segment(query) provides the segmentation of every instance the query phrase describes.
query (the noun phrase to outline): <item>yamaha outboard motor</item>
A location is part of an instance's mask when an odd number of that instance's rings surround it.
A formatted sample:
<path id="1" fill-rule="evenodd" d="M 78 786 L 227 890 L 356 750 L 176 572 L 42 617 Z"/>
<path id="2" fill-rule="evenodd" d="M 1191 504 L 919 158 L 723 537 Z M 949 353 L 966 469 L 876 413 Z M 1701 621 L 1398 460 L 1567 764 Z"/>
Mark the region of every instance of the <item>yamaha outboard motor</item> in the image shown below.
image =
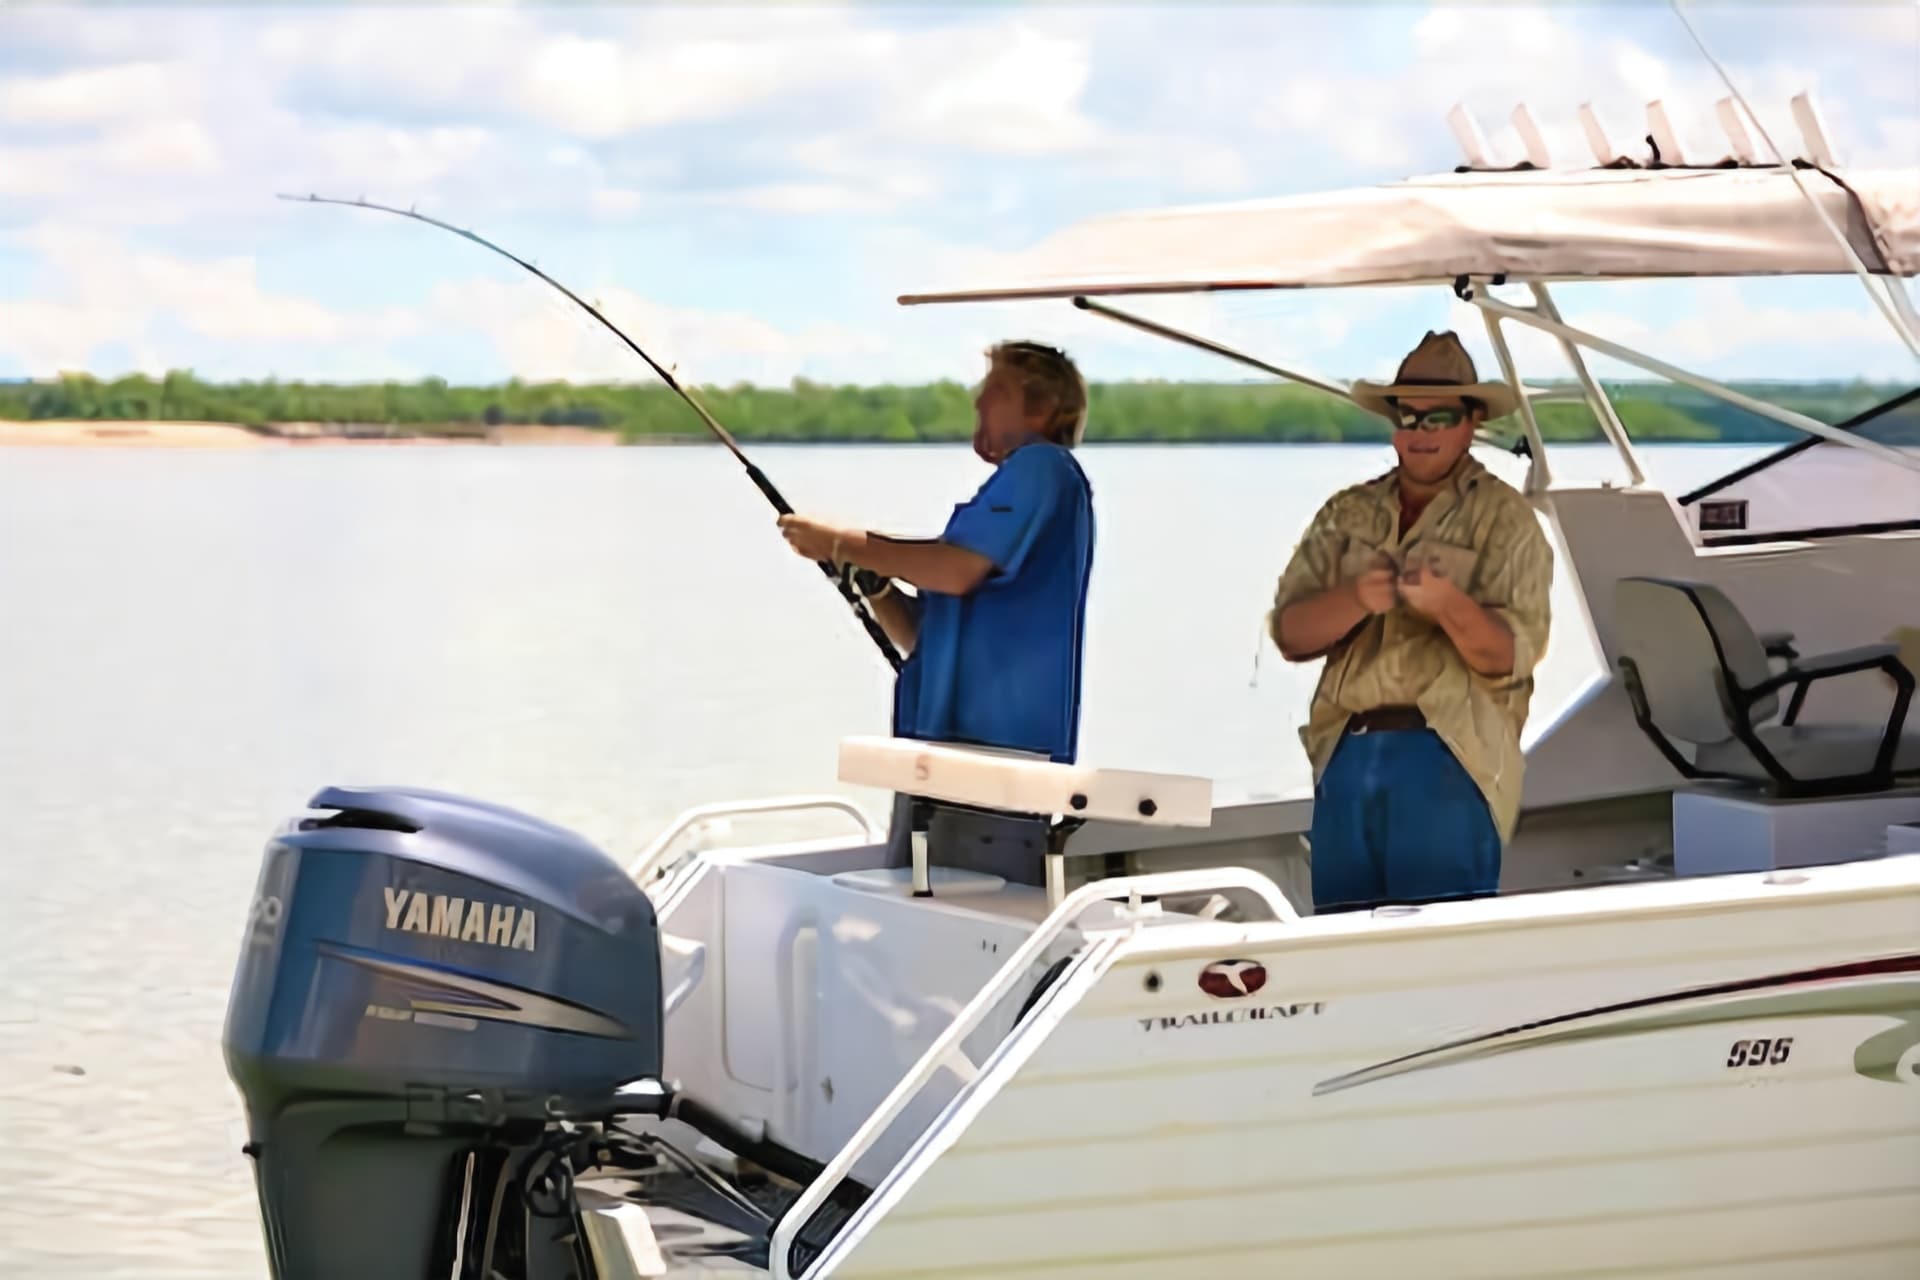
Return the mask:
<path id="1" fill-rule="evenodd" d="M 661 1073 L 662 1001 L 658 931 L 651 901 L 612 859 L 573 833 L 508 809 L 433 791 L 326 788 L 310 802 L 315 814 L 286 823 L 267 847 L 231 992 L 223 1044 L 230 1073 L 243 1095 L 270 1262 L 276 1280 L 523 1276 L 531 1280 L 592 1275 L 583 1256 L 569 1171 L 595 1118 L 612 1114 Z"/>

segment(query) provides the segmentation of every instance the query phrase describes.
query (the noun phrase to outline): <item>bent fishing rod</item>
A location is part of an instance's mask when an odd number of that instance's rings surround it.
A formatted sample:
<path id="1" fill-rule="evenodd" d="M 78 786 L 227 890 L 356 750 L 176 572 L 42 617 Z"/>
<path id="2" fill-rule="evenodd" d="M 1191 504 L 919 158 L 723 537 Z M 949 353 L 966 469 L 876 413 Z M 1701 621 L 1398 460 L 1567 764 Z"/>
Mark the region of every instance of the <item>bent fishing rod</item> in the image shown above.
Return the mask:
<path id="1" fill-rule="evenodd" d="M 309 195 L 301 196 L 282 194 L 278 198 L 299 203 L 327 204 L 374 210 L 418 221 L 460 236 L 512 262 L 542 280 L 578 305 L 635 353 L 696 413 L 712 434 L 742 466 L 751 481 L 780 515 L 793 514 L 793 508 L 757 465 L 747 457 L 732 434 L 660 364 L 594 306 L 535 265 L 474 232 L 418 212 L 360 199 L 350 200 Z M 816 562 L 852 609 L 875 644 L 897 673 L 904 661 L 848 577 L 826 560 Z"/>

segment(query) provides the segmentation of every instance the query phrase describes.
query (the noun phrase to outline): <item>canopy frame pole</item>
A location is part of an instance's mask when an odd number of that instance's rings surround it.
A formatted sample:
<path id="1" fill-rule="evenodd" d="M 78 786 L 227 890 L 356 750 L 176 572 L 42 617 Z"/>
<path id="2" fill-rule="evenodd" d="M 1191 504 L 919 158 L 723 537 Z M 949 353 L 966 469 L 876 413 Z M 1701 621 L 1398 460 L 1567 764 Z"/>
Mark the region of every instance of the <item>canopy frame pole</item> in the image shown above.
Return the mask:
<path id="1" fill-rule="evenodd" d="M 1193 347 L 1295 383 L 1310 387 L 1352 403 L 1352 396 L 1345 385 L 1302 370 L 1289 369 L 1268 363 L 1214 341 L 1115 308 L 1081 294 L 1071 298 L 1075 307 L 1107 318 L 1151 334 Z"/>
<path id="2" fill-rule="evenodd" d="M 1600 336 L 1493 299 L 1475 290 L 1467 300 L 1486 313 L 1535 328 L 1695 389 L 1736 406 L 1833 443 L 1859 450 L 1920 474 L 1920 455 L 1908 456 L 1891 447 L 1744 394 L 1711 380 L 1644 354 Z"/>
<path id="3" fill-rule="evenodd" d="M 1637 488 L 1645 485 L 1646 477 L 1633 444 L 1610 399 L 1594 378 L 1578 345 L 1559 335 L 1559 345 L 1585 392 L 1585 398 L 1598 423 L 1628 470 L 1630 486 Z M 1545 284 L 1537 281 L 1529 284 L 1535 300 L 1534 311 L 1558 324 L 1564 321 Z"/>
<path id="4" fill-rule="evenodd" d="M 1537 496 L 1547 491 L 1552 479 L 1544 442 L 1540 433 L 1530 398 L 1517 373 L 1517 367 L 1497 316 L 1483 311 L 1483 319 L 1504 378 L 1514 390 L 1523 431 L 1532 452 L 1526 483 L 1528 496 Z"/>
<path id="5" fill-rule="evenodd" d="M 1869 276 L 1868 292 L 1872 293 L 1872 286 L 1876 284 L 1884 290 L 1896 313 L 1898 313 L 1911 332 L 1920 333 L 1920 311 L 1916 311 L 1914 304 L 1908 294 L 1902 277 L 1893 274 Z"/>
<path id="6" fill-rule="evenodd" d="M 1274 365 L 1209 339 L 1167 326 L 1093 300 L 1082 295 L 1071 299 L 1075 307 L 1158 336 L 1202 350 L 1289 381 L 1318 390 L 1352 404 L 1352 397 L 1346 386 L 1307 372 Z M 1476 433 L 1475 442 L 1491 447 L 1505 448 L 1505 443 L 1483 429 Z M 1559 395 L 1536 397 L 1542 399 L 1560 399 Z"/>

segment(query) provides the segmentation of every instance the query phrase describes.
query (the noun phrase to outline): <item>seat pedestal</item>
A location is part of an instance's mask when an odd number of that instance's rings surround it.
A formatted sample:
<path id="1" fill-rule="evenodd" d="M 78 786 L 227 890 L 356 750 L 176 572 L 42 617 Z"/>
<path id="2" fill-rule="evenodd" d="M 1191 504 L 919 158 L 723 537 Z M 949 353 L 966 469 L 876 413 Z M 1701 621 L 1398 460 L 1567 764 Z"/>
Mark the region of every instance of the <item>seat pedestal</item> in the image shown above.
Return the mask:
<path id="1" fill-rule="evenodd" d="M 1747 789 L 1700 786 L 1675 791 L 1673 798 L 1674 873 L 1680 876 L 1740 873 L 1854 860 L 1881 855 L 1889 825 L 1920 820 L 1920 788 L 1838 797 L 1794 800 L 1770 798 Z"/>

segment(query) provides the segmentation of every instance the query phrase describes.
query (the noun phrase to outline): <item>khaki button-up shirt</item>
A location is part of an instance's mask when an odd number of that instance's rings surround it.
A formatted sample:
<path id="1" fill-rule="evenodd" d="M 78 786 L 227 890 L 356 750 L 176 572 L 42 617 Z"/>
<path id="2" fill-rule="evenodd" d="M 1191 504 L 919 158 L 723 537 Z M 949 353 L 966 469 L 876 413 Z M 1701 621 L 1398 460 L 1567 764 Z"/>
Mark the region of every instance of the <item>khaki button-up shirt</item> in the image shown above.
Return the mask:
<path id="1" fill-rule="evenodd" d="M 1401 605 L 1382 615 L 1373 615 L 1329 650 L 1301 739 L 1319 781 L 1352 714 L 1384 706 L 1415 705 L 1483 793 L 1502 840 L 1510 839 L 1518 819 L 1524 761 L 1519 742 L 1533 688 L 1532 672 L 1548 641 L 1552 554 L 1535 512 L 1523 496 L 1469 456 L 1457 468 L 1450 487 L 1436 495 L 1402 537 L 1397 470 L 1334 495 L 1315 515 L 1279 581 L 1268 627 L 1278 641 L 1277 618 L 1283 608 L 1362 574 L 1382 552 L 1400 566 L 1412 556 L 1436 556 L 1467 595 L 1501 619 L 1513 634 L 1514 663 L 1511 674 L 1489 678 L 1472 671 L 1441 628 Z"/>

